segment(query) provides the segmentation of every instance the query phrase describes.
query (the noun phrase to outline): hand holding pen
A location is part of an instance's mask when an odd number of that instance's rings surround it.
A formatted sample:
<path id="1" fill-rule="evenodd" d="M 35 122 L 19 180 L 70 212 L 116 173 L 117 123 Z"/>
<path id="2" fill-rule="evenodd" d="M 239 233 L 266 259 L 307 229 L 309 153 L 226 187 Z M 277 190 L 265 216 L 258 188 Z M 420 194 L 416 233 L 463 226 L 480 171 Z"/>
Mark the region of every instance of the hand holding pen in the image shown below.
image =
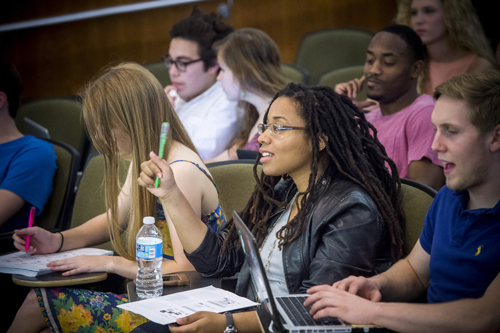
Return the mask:
<path id="1" fill-rule="evenodd" d="M 36 209 L 33 205 L 30 210 L 29 220 L 28 224 L 28 228 L 31 228 L 33 225 L 35 215 L 35 211 Z M 25 249 L 26 252 L 28 252 L 30 240 L 30 235 L 27 235 Z"/>
<path id="2" fill-rule="evenodd" d="M 167 138 L 169 127 L 169 123 L 167 122 L 163 122 L 161 128 L 160 141 L 158 158 L 162 159 L 164 154 L 164 150 Z M 160 179 L 157 175 L 155 182 L 155 188 L 158 188 L 160 181 Z"/>
<path id="3" fill-rule="evenodd" d="M 14 245 L 18 250 L 23 251 L 23 250 L 28 254 L 35 254 L 52 253 L 56 252 L 61 239 L 59 233 L 54 234 L 44 229 L 37 227 L 33 227 L 36 209 L 33 205 L 30 210 L 28 225 L 28 227 L 20 230 L 14 230 L 13 240 L 14 238 Z"/>
<path id="4" fill-rule="evenodd" d="M 14 230 L 13 238 L 14 242 L 14 246 L 20 251 L 26 251 L 27 254 L 44 254 L 53 253 L 57 252 L 60 247 L 62 242 L 62 237 L 60 233 L 53 233 L 46 230 L 37 226 L 33 226 L 33 227 L 21 229 Z M 29 244 L 27 246 L 28 235 L 30 238 Z"/>

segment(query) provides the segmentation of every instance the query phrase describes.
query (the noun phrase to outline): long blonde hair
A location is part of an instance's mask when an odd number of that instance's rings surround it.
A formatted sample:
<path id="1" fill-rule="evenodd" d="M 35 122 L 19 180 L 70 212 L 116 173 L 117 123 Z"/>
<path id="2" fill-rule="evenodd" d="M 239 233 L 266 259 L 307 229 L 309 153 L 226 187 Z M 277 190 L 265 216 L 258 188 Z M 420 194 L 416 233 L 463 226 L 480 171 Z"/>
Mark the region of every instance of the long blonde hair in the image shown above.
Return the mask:
<path id="1" fill-rule="evenodd" d="M 475 9 L 470 0 L 440 0 L 443 6 L 445 17 L 445 26 L 449 36 L 451 44 L 458 48 L 475 54 L 486 59 L 494 66 L 496 62 L 493 53 L 489 45 Z M 413 0 L 398 0 L 398 12 L 396 18 L 396 23 L 411 26 L 411 5 Z M 421 92 L 425 91 L 425 88 L 429 80 L 429 70 L 427 65 L 423 71 L 419 83 L 419 88 Z"/>
<path id="2" fill-rule="evenodd" d="M 158 150 L 161 126 L 162 122 L 170 122 L 170 128 L 164 156 L 168 156 L 174 140 L 197 152 L 195 148 L 170 103 L 160 83 L 148 70 L 135 63 L 122 63 L 117 66 L 106 69 L 98 78 L 88 84 L 81 94 L 83 101 L 83 117 L 90 137 L 95 147 L 105 158 L 105 173 L 104 177 L 105 197 L 109 235 L 115 250 L 118 254 L 130 260 L 135 259 L 135 237 L 142 224 L 142 217 L 147 216 L 156 216 L 156 197 L 143 187 L 138 186 L 137 181 L 141 171 L 140 163 L 149 160 L 149 152 Z M 116 142 L 112 132 L 113 129 L 120 129 L 130 138 L 132 150 L 131 191 L 131 205 L 128 218 L 128 222 L 125 228 L 121 227 L 118 222 L 118 197 L 122 185 L 119 181 L 119 166 L 120 158 Z M 125 232 L 126 246 L 121 242 L 121 232 Z"/>
<path id="3" fill-rule="evenodd" d="M 230 34 L 225 38 L 213 46 L 224 62 L 233 73 L 235 79 L 239 84 L 241 89 L 259 95 L 264 95 L 272 98 L 276 93 L 285 88 L 289 81 L 282 71 L 280 61 L 278 46 L 267 34 L 260 30 L 252 28 L 242 28 Z M 231 142 L 229 147 L 235 144 L 243 147 L 246 142 L 251 129 L 258 118 L 258 114 L 254 106 L 244 101 L 240 101 L 239 105 L 245 109 L 245 114 L 244 119 L 240 126 L 239 130 Z"/>

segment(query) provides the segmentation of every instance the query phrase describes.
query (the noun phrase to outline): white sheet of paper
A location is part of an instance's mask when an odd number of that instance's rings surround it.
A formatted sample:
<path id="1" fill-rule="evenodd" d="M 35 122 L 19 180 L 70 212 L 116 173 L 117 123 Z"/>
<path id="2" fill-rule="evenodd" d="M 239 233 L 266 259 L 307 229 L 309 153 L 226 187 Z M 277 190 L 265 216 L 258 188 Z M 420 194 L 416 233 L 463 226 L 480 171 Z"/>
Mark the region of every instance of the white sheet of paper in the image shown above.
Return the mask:
<path id="1" fill-rule="evenodd" d="M 228 291 L 208 285 L 208 287 L 200 288 L 163 296 L 156 298 L 144 300 L 118 305 L 118 308 L 127 310 L 143 316 L 152 321 L 163 325 L 177 322 L 176 319 L 185 317 L 199 311 L 207 311 L 221 313 L 258 305 L 259 304 L 237 295 Z"/>
<path id="2" fill-rule="evenodd" d="M 58 253 L 48 254 L 41 254 L 29 255 L 21 251 L 1 256 L 0 257 L 0 273 L 17 274 L 34 277 L 35 276 L 46 274 L 53 272 L 46 265 L 51 261 L 64 259 L 74 257 L 81 255 L 113 255 L 112 251 L 95 248 L 82 248 Z"/>

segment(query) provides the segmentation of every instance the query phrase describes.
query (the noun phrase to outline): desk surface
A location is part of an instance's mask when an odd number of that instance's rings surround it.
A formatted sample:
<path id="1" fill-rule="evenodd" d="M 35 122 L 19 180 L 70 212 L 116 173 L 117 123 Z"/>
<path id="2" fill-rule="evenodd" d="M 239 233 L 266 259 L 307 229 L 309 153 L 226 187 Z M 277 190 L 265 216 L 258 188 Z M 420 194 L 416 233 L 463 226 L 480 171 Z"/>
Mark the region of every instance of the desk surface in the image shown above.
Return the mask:
<path id="1" fill-rule="evenodd" d="M 61 272 L 56 272 L 52 273 L 34 277 L 29 277 L 21 275 L 16 274 L 12 276 L 12 280 L 15 284 L 28 287 L 58 287 L 88 284 L 99 282 L 106 280 L 108 276 L 107 272 L 90 273 L 85 273 L 76 275 L 68 276 L 63 276 Z"/>
<path id="2" fill-rule="evenodd" d="M 188 285 L 180 286 L 163 286 L 163 295 L 167 295 L 198 288 L 200 288 L 212 285 L 215 287 L 220 288 L 221 285 L 220 278 L 205 278 L 201 276 L 201 274 L 195 271 L 186 271 L 182 272 L 178 272 L 186 275 L 190 281 Z M 130 302 L 137 301 L 137 296 L 135 283 L 132 281 L 127 284 L 127 290 Z"/>
<path id="3" fill-rule="evenodd" d="M 221 286 L 221 282 L 220 278 L 205 278 L 201 276 L 201 274 L 195 271 L 187 271 L 178 273 L 183 273 L 187 276 L 190 281 L 189 285 L 179 286 L 163 286 L 163 295 L 167 295 L 179 292 L 193 289 L 200 288 L 212 285 L 215 287 L 220 288 Z M 270 322 L 270 318 L 267 314 L 266 310 L 262 307 L 257 310 L 258 317 L 261 324 L 262 332 L 269 332 L 268 329 Z M 127 284 L 127 290 L 130 302 L 137 301 L 137 296 L 136 292 L 135 283 L 132 281 Z"/>

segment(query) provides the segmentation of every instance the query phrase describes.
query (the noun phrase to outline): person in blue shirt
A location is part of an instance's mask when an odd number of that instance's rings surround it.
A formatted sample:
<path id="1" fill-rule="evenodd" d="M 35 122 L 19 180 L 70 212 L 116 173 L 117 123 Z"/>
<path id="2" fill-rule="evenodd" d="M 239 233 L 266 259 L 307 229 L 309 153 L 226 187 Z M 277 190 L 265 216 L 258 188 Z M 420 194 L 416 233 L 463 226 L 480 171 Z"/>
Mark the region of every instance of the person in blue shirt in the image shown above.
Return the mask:
<path id="1" fill-rule="evenodd" d="M 33 205 L 36 209 L 35 216 L 40 215 L 48 198 L 52 191 L 52 183 L 56 168 L 56 156 L 52 145 L 45 141 L 37 139 L 29 135 L 24 136 L 17 128 L 14 121 L 20 102 L 22 87 L 20 76 L 14 65 L 6 61 L 0 61 L 0 232 L 5 232 L 26 227 L 28 223 L 30 209 Z"/>
<path id="2" fill-rule="evenodd" d="M 438 152 L 439 158 L 443 163 L 447 183 L 437 194 L 426 216 L 424 227 L 420 237 L 409 256 L 399 262 L 382 274 L 369 278 L 351 276 L 330 286 L 316 286 L 307 290 L 311 295 L 304 305 L 312 305 L 311 312 L 315 317 L 336 316 L 351 322 L 362 324 L 375 324 L 400 332 L 498 332 L 500 328 L 500 180 L 498 173 L 500 169 L 500 71 L 492 70 L 481 73 L 465 74 L 454 77 L 436 88 L 434 97 L 437 101 L 432 114 L 432 122 L 436 129 L 432 149 Z M 411 301 L 422 295 L 426 290 L 429 304 L 395 303 Z"/>

